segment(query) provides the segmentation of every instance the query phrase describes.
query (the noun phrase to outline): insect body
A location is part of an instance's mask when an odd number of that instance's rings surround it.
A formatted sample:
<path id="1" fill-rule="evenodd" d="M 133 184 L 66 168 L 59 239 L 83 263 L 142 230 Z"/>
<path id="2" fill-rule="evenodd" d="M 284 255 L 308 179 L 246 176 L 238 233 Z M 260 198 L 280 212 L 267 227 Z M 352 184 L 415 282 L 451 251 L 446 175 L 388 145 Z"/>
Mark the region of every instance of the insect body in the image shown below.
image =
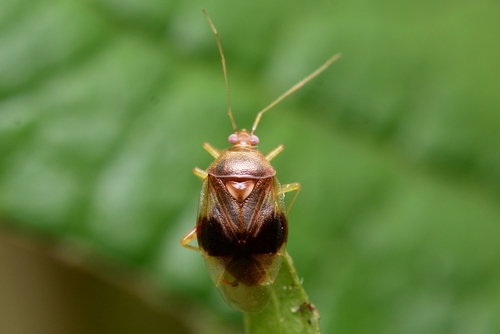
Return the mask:
<path id="1" fill-rule="evenodd" d="M 333 57 L 317 70 L 297 84 L 258 114 L 251 131 L 237 129 L 231 110 L 225 61 L 217 32 L 208 15 L 204 12 L 215 34 L 221 55 L 226 85 L 229 113 L 234 132 L 228 139 L 232 147 L 222 151 L 205 142 L 204 147 L 216 160 L 205 171 L 195 167 L 193 171 L 203 182 L 199 202 L 196 226 L 184 236 L 180 243 L 185 247 L 200 251 L 204 258 L 211 278 L 225 300 L 232 308 L 244 312 L 261 312 L 269 303 L 271 286 L 278 274 L 287 241 L 288 227 L 284 194 L 296 190 L 294 198 L 290 202 L 289 209 L 300 189 L 300 183 L 281 185 L 276 176 L 276 171 L 269 162 L 284 149 L 282 144 L 264 156 L 256 147 L 260 139 L 254 134 L 262 114 L 328 67 L 339 55 Z M 198 239 L 198 248 L 188 244 L 196 238 Z"/>

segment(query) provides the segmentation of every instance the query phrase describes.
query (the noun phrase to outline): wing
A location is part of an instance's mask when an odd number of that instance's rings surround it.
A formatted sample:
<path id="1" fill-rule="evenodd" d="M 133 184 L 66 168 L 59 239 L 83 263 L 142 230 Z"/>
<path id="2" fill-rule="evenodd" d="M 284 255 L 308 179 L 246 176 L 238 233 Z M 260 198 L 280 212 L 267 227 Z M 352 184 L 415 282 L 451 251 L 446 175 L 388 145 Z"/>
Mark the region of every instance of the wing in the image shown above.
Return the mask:
<path id="1" fill-rule="evenodd" d="M 261 310 L 268 304 L 270 286 L 277 276 L 286 244 L 288 228 L 285 213 L 284 197 L 279 182 L 276 177 L 272 177 L 258 180 L 252 192 L 243 203 L 239 203 L 231 197 L 220 180 L 209 175 L 203 183 L 198 210 L 197 234 L 201 252 L 204 257 L 210 276 L 221 294 L 228 304 L 235 309 L 246 312 L 257 312 Z"/>
<path id="2" fill-rule="evenodd" d="M 288 228 L 284 198 L 280 183 L 276 177 L 270 177 L 259 181 L 258 185 L 249 197 L 245 206 L 242 208 L 245 219 L 246 229 L 245 241 L 246 249 L 249 253 L 254 255 L 279 254 L 283 250 L 287 242 Z"/>
<path id="3" fill-rule="evenodd" d="M 204 256 L 230 256 L 238 252 L 238 222 L 241 209 L 225 188 L 222 182 L 214 176 L 208 175 L 203 184 L 198 208 L 197 229 L 198 241 L 200 245 L 200 250 Z"/>

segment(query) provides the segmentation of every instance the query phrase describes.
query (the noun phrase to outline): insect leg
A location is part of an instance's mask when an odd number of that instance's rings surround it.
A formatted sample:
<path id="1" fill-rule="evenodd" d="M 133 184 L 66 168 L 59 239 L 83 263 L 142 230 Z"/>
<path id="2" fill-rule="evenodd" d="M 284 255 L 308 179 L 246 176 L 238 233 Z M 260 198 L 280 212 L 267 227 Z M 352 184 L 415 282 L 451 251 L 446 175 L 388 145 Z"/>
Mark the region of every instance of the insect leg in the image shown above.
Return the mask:
<path id="1" fill-rule="evenodd" d="M 203 148 L 211 154 L 214 158 L 218 158 L 221 153 L 221 150 L 220 150 L 208 143 L 204 143 L 203 146 Z"/>
<path id="2" fill-rule="evenodd" d="M 290 211 L 299 193 L 300 193 L 301 187 L 300 183 L 294 182 L 296 183 L 285 184 L 281 186 L 281 191 L 284 193 L 295 191 L 296 191 L 288 206 L 287 207 L 287 213 Z"/>
<path id="3" fill-rule="evenodd" d="M 266 154 L 265 156 L 266 160 L 270 161 L 280 153 L 284 149 L 284 145 L 280 144 L 282 145 L 280 145 L 271 151 Z"/>
<path id="4" fill-rule="evenodd" d="M 180 241 L 181 245 L 186 248 L 197 251 L 199 251 L 199 248 L 194 246 L 189 245 L 190 242 L 197 238 L 196 230 L 196 226 L 186 234 Z"/>
<path id="5" fill-rule="evenodd" d="M 201 169 L 197 167 L 194 167 L 192 171 L 194 175 L 201 179 L 203 182 L 207 176 L 208 175 L 206 171 Z"/>

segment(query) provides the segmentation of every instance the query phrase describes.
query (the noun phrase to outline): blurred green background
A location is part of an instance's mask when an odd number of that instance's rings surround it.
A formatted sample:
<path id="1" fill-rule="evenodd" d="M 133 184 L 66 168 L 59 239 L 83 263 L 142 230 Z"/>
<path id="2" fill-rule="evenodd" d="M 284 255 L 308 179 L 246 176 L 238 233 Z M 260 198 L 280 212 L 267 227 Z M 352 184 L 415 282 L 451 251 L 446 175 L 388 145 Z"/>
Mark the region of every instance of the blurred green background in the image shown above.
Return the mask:
<path id="1" fill-rule="evenodd" d="M 211 283 L 200 255 L 182 248 L 178 240 L 194 226 L 200 181 L 190 173 L 193 166 L 206 168 L 213 158 L 201 148 L 205 140 L 223 149 L 230 131 L 223 78 L 216 41 L 200 9 L 206 8 L 219 32 L 226 55 L 233 108 L 238 127 L 250 127 L 257 112 L 335 53 L 342 52 L 343 57 L 319 77 L 266 114 L 259 127 L 260 149 L 266 152 L 282 143 L 287 147 L 273 162 L 282 183 L 300 182 L 303 188 L 289 216 L 290 230 L 288 248 L 311 300 L 320 311 L 323 333 L 500 333 L 500 3 L 496 1 L 257 1 L 192 1 L 138 0 L 114 1 L 2 0 L 0 4 L 0 321 L 1 333 L 242 333 L 241 316 L 226 306 Z"/>

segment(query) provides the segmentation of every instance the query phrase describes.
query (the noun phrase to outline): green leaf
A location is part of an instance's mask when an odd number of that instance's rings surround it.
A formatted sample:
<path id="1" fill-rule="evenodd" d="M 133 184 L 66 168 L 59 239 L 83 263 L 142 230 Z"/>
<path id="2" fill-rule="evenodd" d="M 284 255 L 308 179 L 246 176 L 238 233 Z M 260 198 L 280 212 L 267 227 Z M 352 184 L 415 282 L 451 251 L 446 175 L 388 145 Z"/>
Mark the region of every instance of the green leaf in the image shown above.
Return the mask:
<path id="1" fill-rule="evenodd" d="M 246 334 L 257 334 L 274 333 L 281 334 L 308 333 L 315 334 L 320 333 L 319 324 L 320 315 L 315 306 L 311 304 L 307 295 L 302 286 L 301 282 L 293 265 L 292 259 L 287 252 L 283 258 L 283 262 L 278 276 L 273 285 L 273 294 L 271 298 L 270 305 L 263 311 L 259 313 L 246 313 L 244 316 Z"/>
<path id="2" fill-rule="evenodd" d="M 216 41 L 200 9 L 205 6 L 218 30 L 226 56 L 233 111 L 238 127 L 250 127 L 256 113 L 338 51 L 344 56 L 327 71 L 264 115 L 257 131 L 264 153 L 283 143 L 287 148 L 272 161 L 281 183 L 301 182 L 302 190 L 289 217 L 288 248 L 312 303 L 321 311 L 321 327 L 324 333 L 411 333 L 500 332 L 500 242 L 500 131 L 500 42 L 500 7 L 493 1 L 416 2 L 386 1 L 318 1 L 313 4 L 301 1 L 212 2 L 150 0 L 104 1 L 0 0 L 0 217 L 2 229 L 14 230 L 27 240 L 42 240 L 75 256 L 72 262 L 86 264 L 90 253 L 145 274 L 162 288 L 151 294 L 147 283 L 129 284 L 148 301 L 161 297 L 186 317 L 186 322 L 208 331 L 215 327 L 207 319 L 242 332 L 241 315 L 231 312 L 211 282 L 200 255 L 179 247 L 179 239 L 195 225 L 199 182 L 190 172 L 193 167 L 207 168 L 212 159 L 201 147 L 205 141 L 223 149 L 232 130 L 228 119 L 224 83 Z M 118 283 L 131 275 L 116 274 Z M 192 308 L 211 314 L 204 318 Z"/>

